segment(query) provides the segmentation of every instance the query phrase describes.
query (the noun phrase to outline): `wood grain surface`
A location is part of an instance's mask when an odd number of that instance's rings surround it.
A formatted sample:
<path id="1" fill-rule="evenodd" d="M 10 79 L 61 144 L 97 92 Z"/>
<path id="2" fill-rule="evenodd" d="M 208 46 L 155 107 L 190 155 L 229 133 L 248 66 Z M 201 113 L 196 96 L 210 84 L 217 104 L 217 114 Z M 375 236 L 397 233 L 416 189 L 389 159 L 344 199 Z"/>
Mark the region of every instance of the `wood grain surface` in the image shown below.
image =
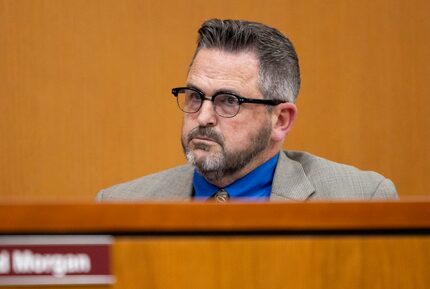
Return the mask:
<path id="1" fill-rule="evenodd" d="M 113 246 L 113 270 L 118 282 L 109 286 L 66 286 L 70 289 L 101 288 L 126 289 L 187 289 L 191 288 L 226 289 L 246 288 L 251 289 L 285 289 L 289 288 L 302 289 L 419 289 L 427 289 L 430 282 L 428 271 L 430 267 L 430 237 L 424 236 L 317 237 L 313 236 L 295 237 L 250 237 L 179 237 L 159 238 L 149 237 L 117 238 Z M 4 289 L 32 288 L 7 286 Z M 42 286 L 47 289 L 62 288 L 57 286 Z"/>
<path id="2" fill-rule="evenodd" d="M 279 289 L 284 288 L 307 289 L 342 289 L 346 288 L 357 289 L 367 288 L 372 289 L 407 289 L 411 288 L 426 289 L 430 283 L 428 271 L 430 267 L 430 237 L 400 237 L 396 236 L 376 237 L 293 237 L 185 238 L 148 238 L 143 240 L 119 238 L 115 247 L 115 271 L 119 278 L 115 288 L 225 288 Z"/>
<path id="3" fill-rule="evenodd" d="M 430 202 L 424 199 L 414 201 L 311 203 L 249 203 L 213 204 L 189 203 L 117 204 L 5 203 L 0 203 L 0 235 L 17 234 L 26 235 L 33 234 L 49 236 L 53 234 L 105 234 L 109 231 L 113 236 L 113 272 L 117 280 L 115 284 L 108 286 L 66 286 L 72 289 L 91 288 L 146 289 L 232 288 L 268 289 L 288 288 L 303 289 L 411 289 L 427 289 L 430 282 L 428 271 L 430 267 Z M 9 286 L 1 288 L 11 289 L 22 288 Z M 55 286 L 42 288 L 61 288 Z"/>
<path id="4" fill-rule="evenodd" d="M 423 0 L 336 0 L 332 1 L 228 0 L 207 1 L 105 0 L 0 0 L 0 198 L 93 199 L 99 189 L 185 162 L 179 140 L 181 115 L 170 92 L 172 87 L 184 84 L 188 65 L 194 49 L 197 29 L 204 20 L 213 17 L 250 19 L 273 25 L 291 37 L 299 54 L 303 81 L 298 103 L 299 111 L 298 120 L 284 148 L 304 150 L 337 161 L 380 172 L 394 181 L 401 195 L 429 195 L 430 183 L 426 181 L 430 165 L 430 84 L 430 2 Z"/>
<path id="5" fill-rule="evenodd" d="M 328 203 L 324 202 L 304 203 L 231 203 L 227 204 L 207 203 L 195 203 L 97 204 L 84 203 L 78 204 L 53 203 L 49 204 L 10 204 L 0 203 L 0 230 L 3 234 L 26 233 L 102 233 L 121 234 L 158 233 L 227 232 L 247 232 L 256 233 L 300 231 L 304 233 L 317 230 L 347 231 L 356 230 L 360 231 L 397 230 L 430 230 L 430 201 L 357 202 L 338 202 Z"/>

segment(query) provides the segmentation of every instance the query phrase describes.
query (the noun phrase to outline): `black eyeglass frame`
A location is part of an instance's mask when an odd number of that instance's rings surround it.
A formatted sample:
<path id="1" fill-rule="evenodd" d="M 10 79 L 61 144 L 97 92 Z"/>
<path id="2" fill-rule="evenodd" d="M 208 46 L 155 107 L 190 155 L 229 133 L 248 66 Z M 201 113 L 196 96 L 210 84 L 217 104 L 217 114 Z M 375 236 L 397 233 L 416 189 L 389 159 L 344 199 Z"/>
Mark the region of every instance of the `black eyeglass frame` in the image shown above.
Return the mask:
<path id="1" fill-rule="evenodd" d="M 225 116 L 221 115 L 217 112 L 218 115 L 225 118 L 231 118 L 235 116 L 239 113 L 241 104 L 244 103 L 265 104 L 263 105 L 275 106 L 277 105 L 288 102 L 284 100 L 273 100 L 263 99 L 245 98 L 230 92 L 226 92 L 220 91 L 216 93 L 210 97 L 206 97 L 204 93 L 197 89 L 192 87 L 177 87 L 172 89 L 172 94 L 176 97 L 178 106 L 183 112 L 188 113 L 194 113 L 198 112 L 201 108 L 204 100 L 208 100 L 214 102 L 215 98 L 219 95 L 227 95 L 234 96 L 238 100 L 239 108 L 235 115 L 229 116 Z M 183 110 L 179 104 L 179 98 L 178 100 L 179 91 L 185 89 L 191 90 L 195 92 L 199 95 L 201 99 L 201 103 L 197 110 L 189 112 Z"/>

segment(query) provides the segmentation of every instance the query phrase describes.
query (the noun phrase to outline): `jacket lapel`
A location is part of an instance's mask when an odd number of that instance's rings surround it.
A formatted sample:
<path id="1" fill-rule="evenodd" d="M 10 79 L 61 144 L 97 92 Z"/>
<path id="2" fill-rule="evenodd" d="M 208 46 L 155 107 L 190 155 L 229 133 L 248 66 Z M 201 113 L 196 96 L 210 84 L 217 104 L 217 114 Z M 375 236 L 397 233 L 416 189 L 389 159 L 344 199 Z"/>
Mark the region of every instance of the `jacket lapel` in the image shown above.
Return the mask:
<path id="1" fill-rule="evenodd" d="M 309 180 L 306 175 L 302 165 L 298 162 L 289 158 L 285 152 L 281 151 L 278 161 L 272 185 L 272 190 L 270 200 L 286 200 L 303 201 L 309 198 L 316 190 Z"/>
<path id="2" fill-rule="evenodd" d="M 281 150 L 272 184 L 272 190 L 270 198 L 271 201 L 291 200 L 294 201 L 305 201 L 315 192 L 315 188 L 311 183 L 306 175 L 301 163 L 289 158 L 285 152 Z M 164 192 L 167 195 L 174 195 L 175 199 L 181 199 L 186 200 L 191 198 L 193 190 L 193 179 L 194 167 L 190 165 L 184 165 L 177 174 L 176 182 L 170 186 L 171 190 Z"/>

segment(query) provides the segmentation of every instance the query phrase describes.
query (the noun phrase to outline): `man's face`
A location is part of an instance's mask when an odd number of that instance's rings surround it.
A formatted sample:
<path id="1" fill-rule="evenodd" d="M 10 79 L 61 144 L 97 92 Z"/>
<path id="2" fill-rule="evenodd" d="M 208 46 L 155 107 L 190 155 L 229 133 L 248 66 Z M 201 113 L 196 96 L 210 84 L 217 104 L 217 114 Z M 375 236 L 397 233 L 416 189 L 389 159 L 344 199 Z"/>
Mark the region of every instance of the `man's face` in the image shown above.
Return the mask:
<path id="1" fill-rule="evenodd" d="M 270 114 L 265 106 L 245 103 L 241 105 L 239 113 L 232 118 L 223 118 L 215 113 L 212 101 L 204 101 L 199 111 L 195 113 L 185 113 L 183 118 L 182 139 L 182 144 L 188 160 L 195 165 L 202 175 L 210 181 L 217 181 L 227 175 L 235 174 L 247 166 L 259 165 L 258 161 L 264 158 L 264 153 L 269 145 L 272 128 Z M 210 97 L 219 91 L 230 92 L 248 98 L 264 99 L 257 86 L 259 62 L 254 52 L 231 53 L 215 49 L 201 49 L 196 56 L 188 74 L 187 85 L 198 89 Z"/>

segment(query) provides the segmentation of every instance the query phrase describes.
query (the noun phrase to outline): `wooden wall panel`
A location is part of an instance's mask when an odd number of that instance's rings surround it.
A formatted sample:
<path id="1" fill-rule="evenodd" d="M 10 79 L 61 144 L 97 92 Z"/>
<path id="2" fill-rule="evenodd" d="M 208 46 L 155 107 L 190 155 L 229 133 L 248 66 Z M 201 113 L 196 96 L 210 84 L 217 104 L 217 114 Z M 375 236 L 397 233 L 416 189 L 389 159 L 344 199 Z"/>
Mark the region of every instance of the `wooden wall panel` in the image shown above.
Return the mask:
<path id="1" fill-rule="evenodd" d="M 306 289 L 363 289 L 427 289 L 430 282 L 428 271 L 430 264 L 430 237 L 422 236 L 373 236 L 365 237 L 361 236 L 291 237 L 279 236 L 219 237 L 117 237 L 113 246 L 113 272 L 117 280 L 113 285 L 66 286 L 71 289 L 87 288 L 96 289 L 106 288 L 121 289 L 147 288 L 154 289 L 222 288 L 277 289 L 285 288 Z M 17 289 L 23 286 L 6 286 L 5 289 Z M 47 289 L 60 288 L 57 286 L 43 286 Z"/>
<path id="2" fill-rule="evenodd" d="M 334 160 L 381 172 L 394 180 L 401 195 L 425 195 L 430 193 L 430 185 L 424 181 L 430 168 L 429 143 L 430 88 L 428 81 L 430 74 L 430 3 L 424 0 L 330 1 L 256 1 L 183 1 L 127 0 L 123 1 L 87 0 L 0 0 L 0 196 L 20 198 L 93 198 L 99 189 L 184 162 L 179 142 L 180 114 L 169 91 L 171 87 L 183 84 L 195 43 L 197 29 L 203 20 L 209 18 L 245 18 L 264 22 L 280 29 L 290 36 L 298 50 L 302 70 L 303 84 L 299 99 L 299 120 L 285 144 L 286 148 L 306 150 Z"/>
<path id="3" fill-rule="evenodd" d="M 430 281 L 427 271 L 430 265 L 430 239 L 426 237 L 403 237 L 397 236 L 375 237 L 317 237 L 234 237 L 148 238 L 140 240 L 133 238 L 118 238 L 114 248 L 114 271 L 118 278 L 114 288 L 124 289 L 140 287 L 156 289 L 160 288 L 248 288 L 252 289 L 273 288 L 288 288 L 341 289 L 345 288 L 358 289 L 366 288 L 373 289 L 405 289 L 409 288 L 426 289 Z"/>

